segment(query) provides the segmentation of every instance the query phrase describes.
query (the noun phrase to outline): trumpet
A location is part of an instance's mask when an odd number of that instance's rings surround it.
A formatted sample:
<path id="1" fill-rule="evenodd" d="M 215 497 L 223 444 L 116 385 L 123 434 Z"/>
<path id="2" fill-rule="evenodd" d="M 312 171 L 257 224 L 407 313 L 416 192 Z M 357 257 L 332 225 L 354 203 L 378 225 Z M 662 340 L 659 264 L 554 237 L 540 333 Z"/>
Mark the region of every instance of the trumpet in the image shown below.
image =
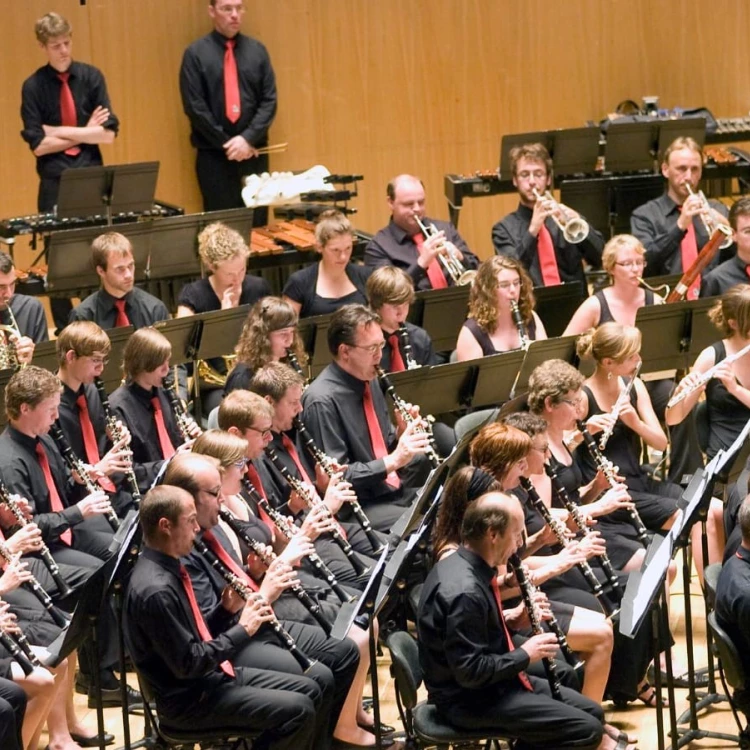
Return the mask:
<path id="1" fill-rule="evenodd" d="M 468 285 L 472 283 L 476 272 L 466 269 L 457 256 L 448 242 L 444 242 L 441 246 L 437 256 L 438 260 L 455 285 Z M 414 216 L 416 222 L 425 239 L 429 239 L 439 233 L 440 230 L 433 224 L 425 224 L 420 216 L 415 213 Z"/>
<path id="2" fill-rule="evenodd" d="M 688 181 L 683 183 L 691 197 L 697 196 L 700 200 L 702 205 L 701 212 L 701 219 L 708 236 L 711 237 L 717 230 L 726 236 L 726 237 L 719 246 L 720 249 L 728 248 L 733 242 L 732 229 L 724 224 L 715 220 L 711 212 L 713 210 L 707 198 L 702 190 L 695 192 Z"/>
<path id="3" fill-rule="evenodd" d="M 573 215 L 567 207 L 557 201 L 548 189 L 542 194 L 534 187 L 533 192 L 538 200 L 542 200 L 548 203 L 552 212 L 551 217 L 563 233 L 564 240 L 571 244 L 578 244 L 585 240 L 589 233 L 590 229 L 589 225 L 582 217 Z"/>
<path id="4" fill-rule="evenodd" d="M 0 325 L 0 370 L 5 369 L 10 369 L 17 370 L 22 366 L 19 361 L 16 344 L 14 339 L 23 337 L 19 328 L 13 312 L 9 303 L 7 309 L 10 320 L 10 325 Z"/>
<path id="5" fill-rule="evenodd" d="M 421 366 L 413 357 L 409 333 L 406 324 L 403 322 L 399 324 L 397 333 L 403 344 L 403 348 L 406 368 L 409 370 L 417 369 Z"/>
<path id="6" fill-rule="evenodd" d="M 746 355 L 750 350 L 750 344 L 747 345 L 735 353 L 726 357 L 704 373 L 702 373 L 694 384 L 676 392 L 670 399 L 667 404 L 667 408 L 671 408 L 679 403 L 703 386 L 714 377 L 716 372 L 722 364 L 730 364 Z"/>
<path id="7" fill-rule="evenodd" d="M 631 391 L 634 386 L 642 365 L 640 360 L 631 378 L 620 393 L 610 412 L 612 419 L 611 425 L 603 431 L 599 441 L 599 450 L 604 450 L 614 430 L 615 425 L 621 411 L 630 398 Z"/>
<path id="8" fill-rule="evenodd" d="M 509 302 L 512 316 L 517 329 L 521 346 L 520 348 L 526 351 L 529 347 L 531 342 L 530 341 L 527 330 L 520 312 L 519 306 L 517 301 L 512 298 Z"/>

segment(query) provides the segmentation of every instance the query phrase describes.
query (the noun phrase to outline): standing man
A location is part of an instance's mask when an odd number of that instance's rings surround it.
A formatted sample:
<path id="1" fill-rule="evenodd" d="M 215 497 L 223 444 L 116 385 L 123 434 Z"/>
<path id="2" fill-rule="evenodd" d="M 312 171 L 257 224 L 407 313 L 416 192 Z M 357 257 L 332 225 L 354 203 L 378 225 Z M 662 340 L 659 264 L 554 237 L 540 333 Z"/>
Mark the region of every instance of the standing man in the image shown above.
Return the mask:
<path id="1" fill-rule="evenodd" d="M 275 78 L 267 50 L 261 42 L 240 33 L 241 18 L 245 11 L 242 0 L 210 0 L 208 11 L 215 29 L 191 45 L 184 54 L 180 72 L 180 87 L 184 110 L 191 123 L 191 142 L 197 150 L 196 169 L 205 211 L 244 207 L 241 196 L 242 180 L 246 175 L 268 171 L 268 155 L 258 155 L 258 148 L 268 145 L 268 130 L 275 116 L 277 105 Z"/>
<path id="2" fill-rule="evenodd" d="M 743 197 L 736 201 L 732 206 L 729 212 L 729 222 L 733 232 L 733 237 L 736 248 L 736 254 L 716 267 L 709 273 L 704 276 L 701 288 L 701 297 L 708 297 L 721 295 L 736 285 L 750 283 L 750 197 Z"/>
<path id="3" fill-rule="evenodd" d="M 453 283 L 438 257 L 451 251 L 467 270 L 477 269 L 479 262 L 477 257 L 473 254 L 452 224 L 427 218 L 425 211 L 425 191 L 423 183 L 418 177 L 405 174 L 393 178 L 387 187 L 387 200 L 391 215 L 391 221 L 371 239 L 365 250 L 365 265 L 376 268 L 382 266 L 392 265 L 407 271 L 417 289 L 445 288 Z M 434 225 L 438 231 L 428 239 L 423 236 L 415 217 L 419 218 L 425 225 Z"/>
<path id="4" fill-rule="evenodd" d="M 519 194 L 519 207 L 492 227 L 492 239 L 496 254 L 513 257 L 524 265 L 536 286 L 550 286 L 566 282 L 582 281 L 584 296 L 587 290 L 582 259 L 595 268 L 600 268 L 604 239 L 598 231 L 590 227 L 587 235 L 580 243 L 572 243 L 566 240 L 554 218 L 560 211 L 560 206 L 541 197 L 552 185 L 552 160 L 546 148 L 540 142 L 514 147 L 510 153 L 513 182 Z M 567 218 L 580 218 L 576 212 L 566 207 Z"/>

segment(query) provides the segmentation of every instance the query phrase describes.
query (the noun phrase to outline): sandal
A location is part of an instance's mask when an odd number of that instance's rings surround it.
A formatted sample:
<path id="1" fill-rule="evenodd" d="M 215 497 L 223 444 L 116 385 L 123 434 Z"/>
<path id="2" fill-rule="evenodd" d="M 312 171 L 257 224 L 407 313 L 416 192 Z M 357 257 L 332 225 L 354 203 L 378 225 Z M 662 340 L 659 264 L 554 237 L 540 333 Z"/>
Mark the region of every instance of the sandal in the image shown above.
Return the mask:
<path id="1" fill-rule="evenodd" d="M 647 681 L 640 686 L 636 697 L 645 705 L 649 707 L 656 708 L 657 706 L 657 697 L 655 688 Z M 668 707 L 668 702 L 666 698 L 662 698 L 662 707 Z"/>
<path id="2" fill-rule="evenodd" d="M 625 732 L 610 724 L 604 724 L 604 731 L 610 738 L 619 742 L 624 739 L 626 744 L 637 744 L 638 738 L 636 737 L 632 738 Z"/>

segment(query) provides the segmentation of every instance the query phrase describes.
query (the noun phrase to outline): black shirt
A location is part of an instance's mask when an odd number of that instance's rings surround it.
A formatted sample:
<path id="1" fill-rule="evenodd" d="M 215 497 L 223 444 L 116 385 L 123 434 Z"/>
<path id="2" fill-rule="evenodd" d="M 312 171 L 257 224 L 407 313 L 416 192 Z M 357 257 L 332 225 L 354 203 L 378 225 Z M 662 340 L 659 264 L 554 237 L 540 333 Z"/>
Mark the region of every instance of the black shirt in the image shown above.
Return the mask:
<path id="1" fill-rule="evenodd" d="M 21 335 L 29 337 L 35 344 L 49 340 L 47 321 L 43 306 L 40 300 L 35 297 L 15 293 L 10 302 L 10 307 Z M 6 308 L 0 312 L 0 325 L 13 325 L 9 313 Z"/>
<path id="2" fill-rule="evenodd" d="M 288 279 L 283 289 L 283 294 L 301 305 L 300 318 L 333 313 L 341 307 L 348 304 L 360 304 L 367 305 L 366 284 L 372 269 L 356 264 L 350 263 L 346 266 L 346 274 L 352 283 L 356 287 L 355 291 L 340 298 L 327 298 L 319 296 L 316 291 L 319 269 L 319 263 L 315 263 L 293 273 Z"/>
<path id="3" fill-rule="evenodd" d="M 746 675 L 750 673 L 750 550 L 741 545 L 735 554 L 726 560 L 722 568 L 717 585 L 715 611 L 718 622 L 730 638 L 737 649 Z"/>
<path id="4" fill-rule="evenodd" d="M 61 126 L 60 93 L 62 85 L 57 73 L 50 65 L 45 65 L 24 81 L 22 88 L 21 116 L 23 120 L 21 135 L 32 151 L 38 147 L 45 137 L 42 125 Z M 117 133 L 119 128 L 119 121 L 112 111 L 104 77 L 96 67 L 80 62 L 73 62 L 69 69 L 70 76 L 68 82 L 75 102 L 78 127 L 85 127 L 98 105 L 110 110 L 110 117 L 102 126 Z M 81 143 L 79 155 L 71 156 L 62 151 L 37 157 L 37 173 L 44 178 L 57 178 L 65 169 L 99 165 L 103 164 L 99 145 Z"/>
<path id="5" fill-rule="evenodd" d="M 736 255 L 714 268 L 711 272 L 703 276 L 700 297 L 720 296 L 738 284 L 750 284 L 750 277 L 748 273 L 749 264 Z"/>
<path id="6" fill-rule="evenodd" d="M 249 367 L 246 363 L 241 362 L 237 362 L 229 374 L 224 389 L 224 395 L 226 395 L 234 390 L 248 390 L 254 374 L 254 370 Z"/>
<path id="7" fill-rule="evenodd" d="M 411 348 L 411 357 L 419 366 L 441 364 L 443 360 L 435 354 L 430 336 L 423 328 L 407 322 L 405 323 Z M 386 345 L 383 350 L 380 365 L 386 372 L 391 372 L 393 349 L 390 337 L 393 332 L 388 332 L 383 329 Z M 396 332 L 398 339 L 398 348 L 405 366 L 408 366 L 405 350 L 405 342 L 403 337 Z"/>
<path id="8" fill-rule="evenodd" d="M 426 270 L 420 267 L 417 262 L 419 255 L 412 237 L 391 219 L 388 225 L 377 233 L 367 245 L 364 258 L 366 266 L 373 268 L 392 265 L 405 270 L 411 277 L 417 289 L 432 289 Z M 479 260 L 470 250 L 453 225 L 447 222 L 426 218 L 422 219 L 425 224 L 434 224 L 437 229 L 445 232 L 446 240 L 452 243 L 460 250 L 464 257 L 462 264 L 468 270 L 478 268 Z M 442 268 L 445 277 L 450 286 L 453 282 Z"/>
<path id="9" fill-rule="evenodd" d="M 169 319 L 169 313 L 164 303 L 154 296 L 135 286 L 125 297 L 125 312 L 130 322 L 136 329 L 150 326 L 157 322 Z M 114 329 L 117 316 L 115 305 L 116 298 L 102 288 L 90 295 L 71 311 L 69 318 L 70 323 L 81 320 L 93 321 L 103 329 Z"/>
<path id="10" fill-rule="evenodd" d="M 184 54 L 180 71 L 180 88 L 184 110 L 191 123 L 191 142 L 197 149 L 208 149 L 223 152 L 223 143 L 239 134 L 251 145 L 257 147 L 267 144 L 267 132 L 276 114 L 277 98 L 274 72 L 265 45 L 254 39 L 238 33 L 234 38 L 236 42 L 234 50 L 240 90 L 240 117 L 236 123 L 230 123 L 225 114 L 223 65 L 227 39 L 214 30 L 189 46 Z"/>
<path id="11" fill-rule="evenodd" d="M 182 287 L 177 304 L 189 308 L 196 314 L 206 312 L 221 310 L 221 303 L 210 283 L 208 278 L 203 278 Z M 239 305 L 253 304 L 258 300 L 272 293 L 267 280 L 247 274 L 243 280 Z"/>
<path id="12" fill-rule="evenodd" d="M 645 277 L 651 276 L 682 273 L 687 270 L 682 268 L 681 243 L 687 232 L 680 229 L 677 224 L 680 208 L 665 192 L 663 195 L 646 203 L 634 210 L 631 216 L 631 233 L 641 241 L 646 251 L 647 266 L 644 272 Z M 695 230 L 698 252 L 705 245 L 709 238 L 700 216 L 694 216 L 692 221 Z M 733 246 L 716 254 L 707 268 L 706 272 L 717 266 L 720 261 L 730 256 L 734 250 Z M 729 215 L 726 207 L 718 201 L 710 201 L 711 207 L 721 212 L 725 216 Z"/>
<path id="13" fill-rule="evenodd" d="M 508 256 L 517 259 L 528 271 L 535 286 L 544 286 L 538 254 L 538 238 L 528 232 L 534 209 L 520 204 L 516 211 L 508 215 L 494 225 L 492 229 L 492 240 L 496 254 Z M 544 223 L 550 234 L 555 253 L 559 274 L 562 282 L 582 281 L 585 292 L 586 288 L 584 270 L 581 262 L 583 257 L 593 268 L 600 268 L 604 240 L 601 234 L 592 227 L 584 240 L 577 244 L 568 243 L 565 239 L 562 231 L 552 219 L 548 218 Z"/>
<path id="14" fill-rule="evenodd" d="M 473 318 L 468 318 L 465 322 L 462 328 L 466 328 L 472 335 L 477 343 L 481 348 L 483 356 L 488 356 L 505 351 L 496 349 L 489 333 Z M 530 341 L 536 340 L 536 320 L 533 316 L 527 327 L 527 334 Z"/>
<path id="15" fill-rule="evenodd" d="M 418 609 L 417 624 L 420 659 L 429 700 L 440 708 L 454 702 L 471 703 L 473 693 L 482 705 L 483 691 L 492 686 L 501 690 L 504 684 L 516 688 L 520 684 L 517 675 L 529 666 L 529 657 L 522 648 L 510 651 L 491 587 L 495 570 L 476 554 L 463 546 L 457 551 L 437 563 L 428 576 L 422 590 Z"/>
<path id="16" fill-rule="evenodd" d="M 85 395 L 90 417 L 97 440 L 97 446 L 100 458 L 108 451 L 111 445 L 106 433 L 106 420 L 100 397 L 94 385 L 81 385 L 78 391 L 74 391 L 62 382 L 63 389 L 61 396 L 58 421 L 74 453 L 83 460 L 87 461 L 81 426 L 77 399 L 81 393 Z"/>

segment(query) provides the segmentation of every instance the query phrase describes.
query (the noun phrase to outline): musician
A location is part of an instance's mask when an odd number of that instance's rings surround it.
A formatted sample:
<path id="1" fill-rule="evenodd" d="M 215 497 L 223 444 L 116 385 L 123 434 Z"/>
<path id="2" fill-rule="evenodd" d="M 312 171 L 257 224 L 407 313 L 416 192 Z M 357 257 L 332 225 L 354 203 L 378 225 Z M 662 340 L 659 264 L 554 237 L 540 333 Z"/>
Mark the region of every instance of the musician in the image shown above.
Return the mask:
<path id="1" fill-rule="evenodd" d="M 11 678 L 13 665 L 10 658 L 3 658 L 0 662 L 0 699 L 0 745 L 8 750 L 24 750 L 25 746 L 22 739 L 21 734 L 27 703 L 27 699 L 22 688 L 13 682 Z"/>
<path id="2" fill-rule="evenodd" d="M 703 203 L 698 195 L 691 196 L 687 188 L 688 184 L 693 192 L 697 192 L 702 173 L 703 156 L 702 149 L 694 139 L 687 137 L 679 137 L 668 146 L 662 158 L 661 171 L 667 182 L 666 191 L 661 197 L 652 200 L 634 210 L 631 217 L 631 233 L 643 243 L 646 250 L 647 269 L 645 275 L 683 274 L 688 270 L 709 238 L 702 219 Z M 716 223 L 727 225 L 727 208 L 718 201 L 710 201 L 710 219 Z M 687 299 L 696 299 L 700 287 L 700 276 L 688 291 Z M 717 266 L 720 260 L 718 252 L 707 267 L 706 272 Z"/>
<path id="3" fill-rule="evenodd" d="M 342 466 L 347 466 L 343 478 L 351 484 L 376 531 L 388 531 L 414 496 L 413 488 L 421 485 L 425 478 L 425 460 L 420 460 L 429 444 L 416 408 L 412 407 L 415 420 L 407 425 L 396 411 L 396 429 L 391 423 L 383 392 L 374 380 L 385 343 L 378 316 L 366 307 L 359 305 L 347 305 L 333 314 L 328 331 L 328 344 L 333 360 L 304 392 L 303 401 L 306 425 L 317 445 Z"/>
<path id="4" fill-rule="evenodd" d="M 169 459 L 184 441 L 177 424 L 176 418 L 163 384 L 169 372 L 169 362 L 171 355 L 171 345 L 167 338 L 153 328 L 143 328 L 134 332 L 126 344 L 123 354 L 123 371 L 125 383 L 111 394 L 110 403 L 114 414 L 127 428 L 130 435 L 133 467 L 142 493 L 147 491 L 165 459 Z"/>
<path id="5" fill-rule="evenodd" d="M 378 314 L 386 343 L 380 363 L 381 368 L 387 372 L 397 372 L 417 366 L 439 364 L 443 362 L 442 358 L 435 354 L 430 336 L 424 329 L 407 321 L 410 306 L 415 297 L 413 281 L 407 273 L 394 266 L 384 266 L 375 270 L 368 280 L 366 289 L 370 307 Z"/>
<path id="6" fill-rule="evenodd" d="M 371 269 L 351 261 L 355 233 L 352 224 L 344 214 L 334 208 L 321 213 L 315 226 L 316 250 L 320 255 L 320 262 L 307 265 L 302 269 L 291 274 L 283 289 L 283 297 L 295 310 L 300 318 L 331 313 L 343 305 L 352 303 L 367 304 L 365 288 Z"/>
<path id="7" fill-rule="evenodd" d="M 719 264 L 711 272 L 704 275 L 701 290 L 701 297 L 720 296 L 736 285 L 748 283 L 750 264 L 750 197 L 742 197 L 733 204 L 729 212 L 729 223 L 733 231 L 733 238 L 736 249 L 736 255 Z"/>
<path id="8" fill-rule="evenodd" d="M 269 171 L 268 155 L 259 155 L 258 149 L 268 145 L 268 131 L 276 114 L 277 96 L 274 73 L 267 50 L 259 41 L 240 33 L 241 20 L 245 10 L 241 0 L 209 0 L 208 11 L 214 31 L 192 43 L 184 53 L 180 71 L 180 89 L 183 107 L 191 126 L 191 142 L 197 150 L 196 171 L 205 211 L 244 207 L 241 195 L 243 176 Z M 256 211 L 256 226 L 266 224 L 267 210 Z"/>
<path id="9" fill-rule="evenodd" d="M 508 256 L 518 260 L 528 272 L 535 286 L 549 286 L 566 282 L 581 281 L 584 296 L 587 292 L 582 260 L 594 268 L 600 268 L 604 241 L 602 235 L 592 227 L 582 242 L 575 244 L 568 242 L 554 219 L 560 219 L 563 212 L 569 218 L 580 218 L 574 210 L 535 196 L 534 190 L 543 195 L 552 186 L 552 160 L 546 148 L 540 142 L 513 147 L 510 154 L 513 183 L 519 193 L 519 206 L 515 211 L 496 223 L 492 229 L 492 240 L 496 254 Z"/>
<path id="10" fill-rule="evenodd" d="M 139 512 L 145 547 L 135 567 L 126 593 L 124 631 L 128 650 L 139 672 L 148 682 L 154 694 L 158 713 L 165 723 L 184 730 L 233 729 L 238 732 L 262 732 L 259 743 L 273 750 L 293 750 L 312 747 L 313 733 L 321 697 L 319 686 L 308 678 L 260 669 L 230 668 L 223 663 L 233 658 L 256 634 L 261 625 L 273 620 L 273 612 L 267 602 L 255 600 L 242 607 L 237 624 L 218 617 L 207 623 L 191 604 L 182 575 L 181 557 L 190 553 L 199 527 L 193 497 L 184 490 L 163 484 L 150 491 L 144 498 Z M 210 629 L 206 636 L 201 635 L 201 625 Z"/>
<path id="11" fill-rule="evenodd" d="M 169 313 L 164 303 L 152 295 L 135 286 L 135 264 L 131 241 L 119 232 L 107 232 L 94 239 L 91 246 L 92 262 L 101 281 L 101 288 L 87 297 L 70 312 L 69 322 L 84 320 L 92 321 L 105 330 L 132 325 L 136 328 L 142 328 L 170 318 Z"/>
<path id="12" fill-rule="evenodd" d="M 542 321 L 534 310 L 535 301 L 530 277 L 519 261 L 507 256 L 494 256 L 481 263 L 470 292 L 468 317 L 460 331 L 455 352 L 459 362 L 525 347 L 521 332 L 511 309 L 514 301 L 518 307 L 523 333 L 528 341 L 546 339 L 547 335 Z"/>
<path id="13" fill-rule="evenodd" d="M 462 544 L 456 553 L 437 563 L 428 576 L 420 598 L 417 623 L 420 658 L 429 700 L 450 723 L 460 729 L 481 729 L 519 739 L 526 747 L 614 748 L 616 743 L 607 736 L 603 739 L 603 712 L 597 704 L 566 687 L 561 687 L 562 701 L 553 700 L 547 681 L 525 674 L 529 664 L 555 656 L 558 645 L 554 634 L 546 633 L 534 636 L 517 648 L 513 645 L 498 595 L 492 596 L 498 566 L 505 566 L 509 557 L 522 546 L 524 525 L 523 513 L 517 499 L 499 492 L 482 495 L 467 508 L 461 526 Z"/>
<path id="14" fill-rule="evenodd" d="M 9 333 L 10 337 L 14 344 L 19 363 L 28 364 L 32 359 L 36 343 L 47 341 L 49 337 L 46 316 L 41 302 L 36 297 L 15 293 L 17 278 L 13 260 L 7 253 L 0 252 L 0 325 L 8 326 L 18 331 L 20 335 Z"/>
<path id="15" fill-rule="evenodd" d="M 423 183 L 418 177 L 402 174 L 389 181 L 387 188 L 387 200 L 391 215 L 390 223 L 371 239 L 365 250 L 365 265 L 374 268 L 386 265 L 394 265 L 406 271 L 413 280 L 417 289 L 443 288 L 455 283 L 439 261 L 438 256 L 447 254 L 450 250 L 466 269 L 475 269 L 479 264 L 477 257 L 473 254 L 452 224 L 427 218 L 425 211 L 425 191 Z M 433 224 L 439 231 L 430 238 L 425 239 L 416 221 L 415 215 L 426 225 Z"/>
<path id="16" fill-rule="evenodd" d="M 306 371 L 308 359 L 302 340 L 297 330 L 298 316 L 291 303 L 282 298 L 268 296 L 257 302 L 250 311 L 244 325 L 235 352 L 238 358 L 228 377 L 225 389 L 225 395 L 236 389 L 248 390 L 254 371 L 270 362 L 290 361 L 290 355 L 294 356 L 302 369 Z"/>

